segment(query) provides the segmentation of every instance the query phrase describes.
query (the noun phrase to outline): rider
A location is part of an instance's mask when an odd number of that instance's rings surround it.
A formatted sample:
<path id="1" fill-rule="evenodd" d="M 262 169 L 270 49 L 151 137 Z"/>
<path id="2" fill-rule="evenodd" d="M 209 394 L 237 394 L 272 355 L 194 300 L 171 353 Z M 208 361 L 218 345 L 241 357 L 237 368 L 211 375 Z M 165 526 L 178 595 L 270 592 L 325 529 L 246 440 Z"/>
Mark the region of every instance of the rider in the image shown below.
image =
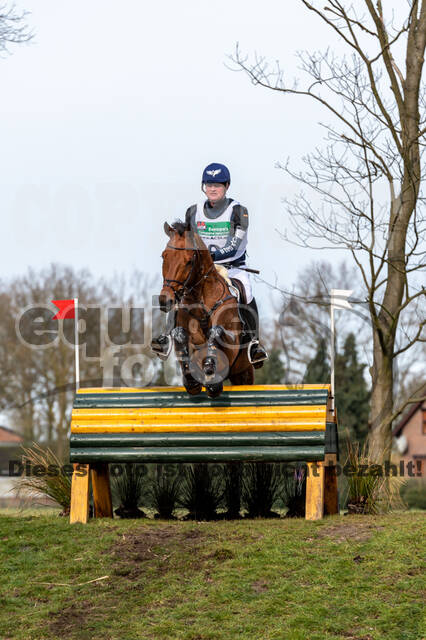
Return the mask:
<path id="1" fill-rule="evenodd" d="M 207 195 L 207 200 L 203 203 L 189 207 L 186 212 L 186 221 L 200 235 L 210 252 L 214 262 L 228 268 L 228 277 L 238 279 L 244 287 L 247 307 L 241 306 L 243 317 L 252 339 L 250 347 L 249 357 L 254 366 L 260 367 L 268 356 L 265 350 L 259 343 L 259 326 L 257 304 L 253 296 L 249 274 L 245 269 L 248 223 L 248 214 L 247 209 L 234 199 L 225 197 L 231 181 L 229 170 L 223 164 L 212 163 L 205 168 L 202 175 L 202 191 Z M 152 344 L 154 350 L 160 354 L 168 351 L 168 339 L 164 336 L 159 336 Z"/>

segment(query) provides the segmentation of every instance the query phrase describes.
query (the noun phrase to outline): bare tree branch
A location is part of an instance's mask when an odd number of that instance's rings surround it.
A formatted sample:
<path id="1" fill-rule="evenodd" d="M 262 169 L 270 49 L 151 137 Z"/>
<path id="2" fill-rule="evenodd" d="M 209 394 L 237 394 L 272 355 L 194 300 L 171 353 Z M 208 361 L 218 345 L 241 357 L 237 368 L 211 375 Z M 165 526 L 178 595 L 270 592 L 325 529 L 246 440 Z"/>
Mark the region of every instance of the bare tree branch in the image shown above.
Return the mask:
<path id="1" fill-rule="evenodd" d="M 0 4 L 0 55 L 9 53 L 8 46 L 12 44 L 20 44 L 29 42 L 33 38 L 33 34 L 29 29 L 26 23 L 26 19 L 29 14 L 27 11 L 17 12 L 14 3 L 9 7 L 5 4 Z"/>
<path id="2" fill-rule="evenodd" d="M 331 249 L 344 248 L 350 251 L 363 280 L 371 321 L 373 350 L 372 379 L 372 450 L 379 457 L 384 450 L 389 449 L 393 416 L 393 360 L 424 340 L 425 288 L 417 281 L 426 263 L 426 219 L 422 186 L 422 155 L 426 130 L 426 92 L 423 75 L 426 34 L 426 0 L 409 0 L 405 19 L 399 27 L 386 21 L 382 0 L 363 0 L 355 4 L 345 0 L 323 0 L 321 6 L 313 0 L 301 0 L 302 4 L 336 34 L 351 52 L 350 58 L 337 59 L 331 51 L 299 54 L 304 82 L 288 83 L 279 62 L 269 65 L 265 58 L 255 55 L 253 62 L 241 54 L 238 44 L 231 59 L 238 70 L 245 72 L 253 83 L 281 94 L 306 97 L 328 112 L 333 122 L 325 124 L 327 145 L 304 158 L 304 169 L 295 171 L 287 164 L 281 167 L 313 194 L 311 199 L 304 192 L 286 204 L 293 226 L 291 241 L 299 246 Z M 414 307 L 419 310 L 416 328 L 404 324 L 404 317 Z M 397 347 L 398 336 L 403 337 L 403 346 Z M 356 13 L 362 4 L 366 15 Z M 402 44 L 404 61 L 399 63 Z"/>

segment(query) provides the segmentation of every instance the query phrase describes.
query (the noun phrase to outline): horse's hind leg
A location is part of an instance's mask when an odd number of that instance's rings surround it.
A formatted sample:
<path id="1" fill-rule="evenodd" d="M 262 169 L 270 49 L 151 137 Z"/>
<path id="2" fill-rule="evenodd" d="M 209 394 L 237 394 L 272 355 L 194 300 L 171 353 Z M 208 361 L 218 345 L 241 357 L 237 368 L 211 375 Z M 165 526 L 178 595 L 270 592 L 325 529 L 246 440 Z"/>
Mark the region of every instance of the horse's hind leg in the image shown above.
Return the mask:
<path id="1" fill-rule="evenodd" d="M 189 337 L 185 328 L 179 326 L 174 328 L 171 334 L 174 343 L 176 356 L 180 364 L 183 378 L 183 384 L 187 392 L 191 395 L 196 395 L 200 393 L 202 389 L 202 384 L 195 379 L 191 374 L 189 368 Z"/>

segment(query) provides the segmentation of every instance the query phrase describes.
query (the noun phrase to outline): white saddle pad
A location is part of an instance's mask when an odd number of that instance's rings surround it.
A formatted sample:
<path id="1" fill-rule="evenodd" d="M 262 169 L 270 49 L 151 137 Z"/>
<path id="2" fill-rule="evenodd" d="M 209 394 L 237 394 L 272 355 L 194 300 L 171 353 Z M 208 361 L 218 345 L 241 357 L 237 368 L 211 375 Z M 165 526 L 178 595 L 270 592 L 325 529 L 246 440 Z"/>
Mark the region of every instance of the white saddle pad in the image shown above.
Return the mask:
<path id="1" fill-rule="evenodd" d="M 222 265 L 218 264 L 215 264 L 215 267 L 218 273 L 224 278 L 228 285 L 231 295 L 233 295 L 239 302 L 239 293 L 238 289 L 234 286 L 233 285 L 231 280 L 228 274 L 228 269 Z"/>

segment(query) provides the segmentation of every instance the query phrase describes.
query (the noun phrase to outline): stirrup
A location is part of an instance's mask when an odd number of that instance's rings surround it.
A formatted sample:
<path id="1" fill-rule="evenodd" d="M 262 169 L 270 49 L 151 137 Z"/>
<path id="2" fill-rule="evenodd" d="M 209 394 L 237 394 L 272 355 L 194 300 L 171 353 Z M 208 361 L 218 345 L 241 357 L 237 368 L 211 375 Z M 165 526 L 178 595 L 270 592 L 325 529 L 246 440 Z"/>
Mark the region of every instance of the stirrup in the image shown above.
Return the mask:
<path id="1" fill-rule="evenodd" d="M 151 348 L 155 355 L 157 355 L 159 359 L 163 361 L 167 360 L 171 352 L 172 348 L 172 341 L 170 335 L 163 335 L 151 341 Z M 155 349 L 152 344 L 156 344 L 159 346 L 159 350 Z M 165 343 L 163 345 L 158 341 L 160 340 Z"/>
<path id="2" fill-rule="evenodd" d="M 253 347 L 259 347 L 260 345 L 259 340 L 253 339 L 248 345 L 247 349 L 247 353 L 249 362 L 255 366 L 263 364 L 264 361 L 268 359 L 268 354 L 263 347 L 257 353 L 257 357 L 253 359 L 251 353 Z"/>

